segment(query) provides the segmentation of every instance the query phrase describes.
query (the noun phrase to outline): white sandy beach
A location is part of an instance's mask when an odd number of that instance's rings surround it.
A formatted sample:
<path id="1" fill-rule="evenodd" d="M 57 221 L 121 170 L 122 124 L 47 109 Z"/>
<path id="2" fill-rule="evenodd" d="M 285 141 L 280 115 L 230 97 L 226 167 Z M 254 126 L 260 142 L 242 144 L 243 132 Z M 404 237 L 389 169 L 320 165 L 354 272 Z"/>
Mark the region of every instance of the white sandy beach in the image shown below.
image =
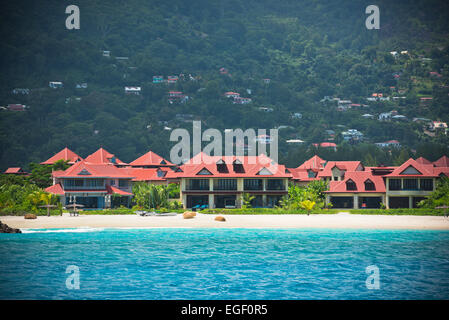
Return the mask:
<path id="1" fill-rule="evenodd" d="M 434 230 L 449 230 L 449 218 L 438 216 L 407 216 L 367 215 L 352 215 L 344 212 L 337 214 L 311 215 L 224 215 L 226 222 L 214 221 L 215 215 L 198 214 L 194 219 L 183 219 L 182 214 L 175 216 L 156 216 L 142 217 L 135 215 L 82 215 L 74 217 L 67 214 L 60 216 L 39 216 L 34 220 L 25 220 L 23 216 L 0 216 L 0 220 L 13 228 L 80 228 L 84 227 L 97 228 L 164 228 L 168 227 L 181 228 L 339 228 L 362 229 L 411 229 Z"/>

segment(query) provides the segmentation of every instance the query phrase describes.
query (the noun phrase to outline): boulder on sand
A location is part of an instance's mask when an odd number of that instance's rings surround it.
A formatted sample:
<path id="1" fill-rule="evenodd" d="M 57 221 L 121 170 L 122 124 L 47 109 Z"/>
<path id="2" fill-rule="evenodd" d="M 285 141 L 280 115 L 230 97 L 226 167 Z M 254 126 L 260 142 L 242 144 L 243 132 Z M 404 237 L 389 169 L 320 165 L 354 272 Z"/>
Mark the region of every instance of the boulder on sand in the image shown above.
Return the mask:
<path id="1" fill-rule="evenodd" d="M 35 219 L 37 218 L 35 214 L 29 213 L 27 214 L 25 214 L 24 218 L 27 219 Z"/>
<path id="2" fill-rule="evenodd" d="M 0 221 L 0 233 L 21 233 L 21 230 L 19 229 L 10 228 L 8 225 L 4 224 Z"/>
<path id="3" fill-rule="evenodd" d="M 190 213 L 191 215 L 196 216 L 196 212 L 192 211 L 185 211 L 184 214 L 186 213 Z"/>
<path id="4" fill-rule="evenodd" d="M 222 216 L 216 216 L 214 220 L 217 221 L 224 222 L 227 220 Z"/>
<path id="5" fill-rule="evenodd" d="M 190 219 L 194 218 L 195 215 L 191 212 L 184 212 L 183 214 L 183 218 L 186 219 Z"/>

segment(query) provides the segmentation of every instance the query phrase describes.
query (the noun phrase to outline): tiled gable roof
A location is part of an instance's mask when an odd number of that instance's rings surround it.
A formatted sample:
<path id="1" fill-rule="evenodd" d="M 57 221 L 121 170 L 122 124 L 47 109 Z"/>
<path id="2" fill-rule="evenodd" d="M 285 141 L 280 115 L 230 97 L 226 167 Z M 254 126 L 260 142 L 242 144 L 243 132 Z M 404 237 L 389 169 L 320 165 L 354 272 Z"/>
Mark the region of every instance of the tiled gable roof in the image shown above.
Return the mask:
<path id="1" fill-rule="evenodd" d="M 40 164 L 47 165 L 53 164 L 57 161 L 62 160 L 69 161 L 69 164 L 73 164 L 78 161 L 83 160 L 82 158 L 72 151 L 66 147 L 47 160 L 43 162 Z"/>

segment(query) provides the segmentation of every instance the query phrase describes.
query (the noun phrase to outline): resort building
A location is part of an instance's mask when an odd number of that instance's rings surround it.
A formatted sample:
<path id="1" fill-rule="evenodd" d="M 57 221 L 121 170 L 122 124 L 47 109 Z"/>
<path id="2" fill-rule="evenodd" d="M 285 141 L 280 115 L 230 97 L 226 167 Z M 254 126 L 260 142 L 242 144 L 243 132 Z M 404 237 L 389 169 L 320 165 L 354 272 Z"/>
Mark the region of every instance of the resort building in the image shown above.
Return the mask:
<path id="1" fill-rule="evenodd" d="M 305 162 L 297 168 L 288 169 L 292 175 L 292 182 L 299 185 L 306 185 L 314 180 L 323 180 L 329 182 L 329 188 L 326 192 L 326 203 L 331 203 L 334 208 L 379 208 L 383 206 L 387 208 L 416 208 L 419 201 L 423 200 L 435 190 L 438 179 L 445 176 L 449 178 L 449 158 L 445 155 L 433 163 L 425 158 L 410 159 L 398 167 L 364 167 L 360 161 L 327 161 L 315 156 Z"/>
<path id="2" fill-rule="evenodd" d="M 74 203 L 81 205 L 86 209 L 103 208 L 108 208 L 112 207 L 112 195 L 117 195 L 121 197 L 125 197 L 124 202 L 122 198 L 120 203 L 130 204 L 132 193 L 132 186 L 131 182 L 133 178 L 126 170 L 119 169 L 114 164 L 94 163 L 90 163 L 86 159 L 76 163 L 65 171 L 55 171 L 52 173 L 53 181 L 53 185 L 47 188 L 46 191 L 53 194 L 59 195 L 63 206 Z"/>
<path id="3" fill-rule="evenodd" d="M 200 206 L 211 208 L 238 208 L 242 206 L 244 193 L 250 194 L 255 197 L 251 202 L 253 207 L 274 207 L 284 195 L 288 194 L 288 180 L 292 177 L 284 165 L 279 165 L 265 155 L 255 156 L 209 156 L 203 153 L 199 153 L 168 176 L 168 180 L 172 177 L 179 179 L 181 197 L 184 207 L 189 208 Z"/>

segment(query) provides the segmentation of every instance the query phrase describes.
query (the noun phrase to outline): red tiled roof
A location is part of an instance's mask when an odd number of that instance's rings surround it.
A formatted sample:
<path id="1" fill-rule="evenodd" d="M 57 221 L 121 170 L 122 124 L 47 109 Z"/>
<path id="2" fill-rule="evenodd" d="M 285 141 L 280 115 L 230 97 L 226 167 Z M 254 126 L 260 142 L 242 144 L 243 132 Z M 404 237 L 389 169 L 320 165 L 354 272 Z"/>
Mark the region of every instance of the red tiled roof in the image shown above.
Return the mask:
<path id="1" fill-rule="evenodd" d="M 421 164 L 432 164 L 432 162 L 422 157 L 420 157 L 416 159 L 416 163 L 417 162 Z"/>
<path id="2" fill-rule="evenodd" d="M 81 178 L 81 177 L 92 178 L 118 178 L 131 179 L 132 177 L 128 172 L 117 167 L 111 164 L 90 163 L 84 160 L 74 164 L 69 168 L 63 172 L 57 171 L 53 172 L 53 176 L 59 178 L 72 178 L 76 177 Z"/>
<path id="3" fill-rule="evenodd" d="M 76 162 L 76 161 L 83 160 L 82 158 L 72 151 L 66 147 L 47 160 L 43 162 L 41 162 L 41 164 L 46 165 L 50 165 L 55 163 L 55 162 L 60 160 L 69 161 L 69 164 L 72 164 Z"/>
<path id="4" fill-rule="evenodd" d="M 174 165 L 157 154 L 151 151 L 149 151 L 140 157 L 130 163 L 131 166 L 174 166 Z M 161 163 L 164 162 L 166 163 Z"/>
<path id="5" fill-rule="evenodd" d="M 170 178 L 180 177 L 216 177 L 227 178 L 248 177 L 257 178 L 261 177 L 284 178 L 289 178 L 293 176 L 289 173 L 286 173 L 286 169 L 284 165 L 277 164 L 271 159 L 265 155 L 255 156 L 209 156 L 203 153 L 199 153 L 180 167 L 182 172 L 170 174 Z M 234 161 L 240 162 L 243 168 L 242 172 L 235 172 L 233 166 Z M 217 162 L 223 162 L 222 166 L 225 170 L 223 172 L 219 172 L 217 166 Z M 197 174 L 204 169 L 207 170 L 212 174 L 206 175 Z M 266 175 L 260 172 L 262 171 L 272 173 Z"/>
<path id="6" fill-rule="evenodd" d="M 328 162 L 327 162 L 324 168 L 318 175 L 318 177 L 331 177 L 332 175 L 332 169 L 336 166 L 337 168 L 341 170 L 345 170 L 346 172 L 350 172 L 357 171 L 358 166 L 363 166 L 361 162 L 362 161 L 330 161 Z"/>
<path id="7" fill-rule="evenodd" d="M 434 165 L 428 165 L 419 163 L 415 160 L 411 158 L 408 160 L 400 166 L 395 169 L 391 174 L 385 176 L 388 177 L 421 177 L 425 176 L 430 177 L 434 177 L 438 176 L 434 173 L 433 166 Z M 401 174 L 403 171 L 410 167 L 410 166 L 414 168 L 419 172 L 422 174 Z"/>
<path id="8" fill-rule="evenodd" d="M 88 156 L 85 160 L 90 163 L 97 164 L 112 164 L 125 165 L 127 164 L 118 159 L 115 155 L 110 153 L 101 147 L 100 149 Z M 112 159 L 115 158 L 115 163 L 114 163 L 110 160 Z"/>
<path id="9" fill-rule="evenodd" d="M 64 195 L 64 191 L 61 185 L 59 183 L 46 188 L 45 191 L 52 194 L 59 195 Z"/>
<path id="10" fill-rule="evenodd" d="M 443 156 L 434 162 L 432 163 L 437 167 L 449 167 L 449 157 L 445 156 Z"/>
<path id="11" fill-rule="evenodd" d="M 24 173 L 20 167 L 11 167 L 9 168 L 3 173 L 8 174 L 15 174 Z"/>
<path id="12" fill-rule="evenodd" d="M 131 168 L 127 167 L 129 168 L 120 168 L 121 171 L 126 172 L 131 176 L 133 177 L 132 181 L 165 181 L 166 179 L 165 180 L 166 171 L 159 168 Z M 160 176 L 158 175 L 158 171 L 165 171 L 164 176 Z"/>
<path id="13" fill-rule="evenodd" d="M 352 172 L 346 172 L 344 180 L 340 181 L 330 181 L 329 186 L 329 191 L 325 192 L 332 193 L 385 193 L 386 191 L 384 180 L 381 176 L 376 176 L 372 175 L 370 171 L 356 171 Z M 369 180 L 375 184 L 375 190 L 365 190 L 365 181 Z M 347 190 L 346 181 L 352 180 L 356 185 L 356 190 Z"/>
<path id="14" fill-rule="evenodd" d="M 122 190 L 116 187 L 107 185 L 106 188 L 108 194 L 116 194 L 129 196 L 133 195 L 133 194 Z"/>
<path id="15" fill-rule="evenodd" d="M 330 142 L 323 142 L 319 144 L 317 143 L 312 144 L 316 147 L 318 147 L 318 146 L 322 148 L 332 147 L 336 147 L 338 146 L 334 143 Z"/>

